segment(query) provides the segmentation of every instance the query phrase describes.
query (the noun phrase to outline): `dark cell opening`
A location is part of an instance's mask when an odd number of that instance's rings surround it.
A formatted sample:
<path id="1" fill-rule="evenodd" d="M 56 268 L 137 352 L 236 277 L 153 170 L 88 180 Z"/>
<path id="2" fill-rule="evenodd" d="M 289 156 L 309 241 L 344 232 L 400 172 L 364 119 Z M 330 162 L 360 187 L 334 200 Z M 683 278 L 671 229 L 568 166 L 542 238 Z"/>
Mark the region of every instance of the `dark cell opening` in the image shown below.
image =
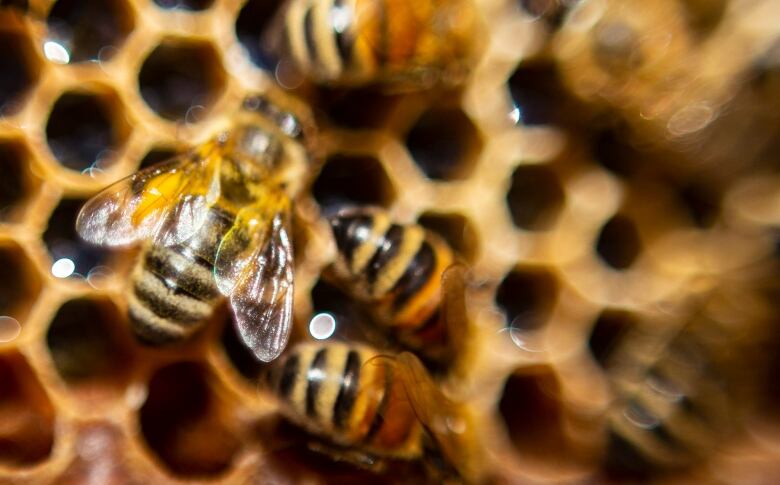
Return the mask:
<path id="1" fill-rule="evenodd" d="M 677 192 L 680 199 L 692 220 L 697 227 L 704 228 L 712 227 L 717 221 L 720 215 L 721 209 L 721 199 L 720 194 L 714 189 L 703 184 L 690 183 L 683 186 Z"/>
<path id="2" fill-rule="evenodd" d="M 139 74 L 139 87 L 143 98 L 149 107 L 162 117 L 169 120 L 184 120 L 188 122 L 201 121 L 221 93 L 225 83 L 225 75 L 218 55 L 211 44 L 168 40 L 159 45 L 144 61 Z"/>
<path id="3" fill-rule="evenodd" d="M 576 105 L 563 85 L 556 68 L 553 64 L 543 63 L 521 64 L 508 81 L 509 90 L 514 105 L 510 117 L 519 124 L 531 126 L 538 125 L 563 125 L 582 124 L 584 120 L 584 111 Z"/>
<path id="4" fill-rule="evenodd" d="M 143 169 L 168 160 L 179 154 L 176 150 L 169 148 L 153 148 L 142 158 L 139 165 L 139 169 Z"/>
<path id="5" fill-rule="evenodd" d="M 0 280 L 0 316 L 7 316 L 15 318 L 22 326 L 41 289 L 41 279 L 31 262 L 19 246 L 14 243 L 6 243 L 0 246 L 0 266 L 3 276 Z"/>
<path id="6" fill-rule="evenodd" d="M 238 439 L 234 436 L 235 430 L 228 429 L 223 422 L 224 418 L 218 407 L 217 397 L 208 384 L 212 378 L 204 368 L 198 364 L 186 362 L 169 365 L 156 372 L 149 383 L 148 397 L 141 409 L 139 418 L 142 434 L 149 447 L 174 474 L 188 477 L 211 476 L 221 473 L 229 467 L 240 446 Z"/>
<path id="7" fill-rule="evenodd" d="M 561 405 L 558 400 L 559 392 L 559 385 L 551 369 L 532 369 L 533 373 L 511 375 L 506 382 L 499 403 L 499 411 L 513 445 L 519 451 L 539 459 L 561 461 L 566 458 L 566 444 L 563 430 Z"/>
<path id="8" fill-rule="evenodd" d="M 510 188 L 507 194 L 507 202 L 513 222 L 517 227 L 527 230 L 536 231 L 550 229 L 554 224 L 563 206 L 565 199 L 565 195 L 559 179 L 556 174 L 546 167 L 534 166 L 520 166 L 513 174 Z"/>
<path id="9" fill-rule="evenodd" d="M 118 309 L 110 302 L 85 299 L 67 301 L 57 312 L 47 332 L 46 341 L 53 361 L 58 372 L 63 380 L 72 385 L 83 385 L 93 383 L 96 387 L 115 386 L 120 387 L 125 383 L 128 372 L 132 366 L 132 356 L 125 340 L 120 337 L 125 322 L 119 315 Z"/>
<path id="10" fill-rule="evenodd" d="M 343 127 L 356 129 L 379 128 L 383 127 L 391 113 L 397 104 L 401 96 L 382 93 L 370 88 L 354 89 L 350 90 L 321 88 L 319 94 L 320 103 L 328 117 L 332 122 Z M 365 108 L 370 105 L 370 109 Z"/>
<path id="11" fill-rule="evenodd" d="M 331 339 L 352 342 L 366 342 L 374 344 L 384 343 L 373 339 L 383 338 L 372 324 L 370 317 L 362 307 L 342 290 L 324 280 L 320 279 L 311 290 L 311 294 L 313 309 L 313 315 L 324 313 L 331 315 L 335 321 L 335 330 Z"/>
<path id="12" fill-rule="evenodd" d="M 213 3 L 213 0 L 154 0 L 155 4 L 164 9 L 175 9 L 193 11 L 200 11 L 205 10 L 211 7 Z"/>
<path id="13" fill-rule="evenodd" d="M 267 364 L 257 360 L 252 352 L 241 339 L 237 332 L 232 315 L 227 315 L 224 324 L 223 332 L 221 338 L 221 342 L 226 356 L 236 370 L 250 382 L 256 384 L 263 371 L 267 368 Z"/>
<path id="14" fill-rule="evenodd" d="M 450 214 L 428 212 L 424 214 L 419 218 L 418 223 L 442 237 L 450 246 L 461 255 L 468 260 L 473 260 L 478 250 L 478 237 L 476 231 L 471 223 L 466 217 L 456 213 Z"/>
<path id="15" fill-rule="evenodd" d="M 50 455 L 54 440 L 54 409 L 35 375 L 22 356 L 17 354 L 5 354 L 0 357 L 0 423 L 0 465 L 14 467 L 24 467 L 33 465 L 46 459 Z"/>
<path id="16" fill-rule="evenodd" d="M 379 205 L 386 206 L 390 205 L 395 197 L 395 193 L 390 181 L 379 161 L 373 158 L 365 156 L 335 155 L 327 160 L 312 189 L 312 193 L 320 205 L 326 208 L 333 208 L 346 204 L 369 205 Z"/>
<path id="17" fill-rule="evenodd" d="M 468 117 L 461 110 L 448 108 L 435 108 L 424 113 L 416 122 L 407 135 L 406 144 L 415 162 L 428 178 L 436 180 L 456 180 L 466 178 L 473 169 L 482 146 L 482 142 L 477 129 Z"/>
<path id="18" fill-rule="evenodd" d="M 637 174 L 643 166 L 643 159 L 640 153 L 626 141 L 628 134 L 624 130 L 615 128 L 598 132 L 593 138 L 591 142 L 591 149 L 594 160 L 605 169 L 618 176 L 623 177 L 631 177 Z"/>
<path id="19" fill-rule="evenodd" d="M 104 169 L 114 160 L 114 153 L 123 143 L 126 133 L 126 127 L 115 126 L 111 110 L 118 108 L 109 104 L 109 100 L 93 94 L 70 92 L 60 97 L 54 105 L 46 127 L 47 142 L 53 154 L 62 165 L 73 170 Z"/>
<path id="20" fill-rule="evenodd" d="M 34 49 L 29 39 L 23 34 L 16 32 L 0 32 L 0 50 L 3 54 L 0 58 L 0 115 L 11 115 L 17 112 L 23 105 L 23 97 L 37 82 L 39 70 L 38 61 L 34 53 Z"/>
<path id="21" fill-rule="evenodd" d="M 70 52 L 70 62 L 78 62 L 95 60 L 106 61 L 115 53 L 133 28 L 133 14 L 124 0 L 58 0 L 51 9 L 47 21 L 50 38 L 59 43 Z"/>
<path id="22" fill-rule="evenodd" d="M 271 70 L 276 66 L 277 53 L 274 52 L 274 48 L 268 40 L 263 38 L 267 28 L 272 25 L 279 26 L 278 22 L 271 22 L 283 2 L 279 0 L 248 0 L 237 17 L 235 28 L 236 34 L 240 42 L 248 52 L 253 62 L 258 66 L 264 69 Z"/>
<path id="23" fill-rule="evenodd" d="M 596 243 L 596 250 L 598 254 L 605 263 L 617 270 L 625 270 L 631 266 L 639 255 L 641 251 L 641 242 L 639 233 L 633 221 L 625 216 L 621 215 L 614 215 L 602 228 Z"/>
<path id="24" fill-rule="evenodd" d="M 111 251 L 104 248 L 92 245 L 83 241 L 76 232 L 75 225 L 76 219 L 81 207 L 85 201 L 81 199 L 63 199 L 55 209 L 49 219 L 48 226 L 43 235 L 43 239 L 48 249 L 52 262 L 55 263 L 62 259 L 67 259 L 73 262 L 74 266 L 72 277 L 87 277 L 92 270 L 107 264 L 111 256 Z"/>
<path id="25" fill-rule="evenodd" d="M 620 342 L 621 337 L 632 327 L 637 324 L 637 318 L 630 312 L 619 310 L 605 310 L 598 317 L 591 332 L 588 343 L 589 348 L 595 360 L 603 367 L 605 367 L 613 351 Z"/>
<path id="26" fill-rule="evenodd" d="M 22 205 L 32 196 L 37 184 L 28 168 L 30 161 L 28 152 L 22 143 L 17 141 L 0 141 L 0 171 L 3 175 L 0 179 L 0 222 L 14 222 L 19 220 L 22 215 Z"/>
<path id="27" fill-rule="evenodd" d="M 557 299 L 558 287 L 555 277 L 544 270 L 527 268 L 514 270 L 506 276 L 497 289 L 495 300 L 499 308 L 505 313 L 507 327 L 519 330 L 535 330 L 541 328 L 547 321 Z"/>

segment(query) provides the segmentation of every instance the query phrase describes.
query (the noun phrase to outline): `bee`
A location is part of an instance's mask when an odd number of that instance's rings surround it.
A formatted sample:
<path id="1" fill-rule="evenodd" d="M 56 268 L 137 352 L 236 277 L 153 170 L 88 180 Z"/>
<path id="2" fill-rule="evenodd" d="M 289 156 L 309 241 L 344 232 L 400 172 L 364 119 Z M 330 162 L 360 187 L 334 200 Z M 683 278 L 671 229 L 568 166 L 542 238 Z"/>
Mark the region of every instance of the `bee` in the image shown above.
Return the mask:
<path id="1" fill-rule="evenodd" d="M 283 27 L 274 32 L 271 41 L 281 45 L 282 52 L 289 57 L 298 69 L 317 82 L 342 86 L 358 86 L 372 84 L 390 85 L 424 89 L 439 83 L 452 86 L 463 80 L 474 62 L 477 51 L 477 34 L 480 24 L 473 0 L 401 0 L 390 2 L 379 0 L 290 0 L 284 14 Z"/>
<path id="2" fill-rule="evenodd" d="M 740 408 L 744 400 L 744 379 L 735 377 L 735 371 L 745 364 L 734 359 L 739 339 L 729 335 L 718 323 L 705 319 L 693 321 L 671 333 L 636 329 L 627 335 L 610 360 L 608 374 L 616 397 L 607 414 L 608 440 L 606 467 L 611 472 L 644 475 L 655 472 L 682 468 L 709 456 L 718 444 L 734 430 Z"/>
<path id="3" fill-rule="evenodd" d="M 464 407 L 451 401 L 443 395 L 419 360 L 412 354 L 407 352 L 392 356 L 379 354 L 375 349 L 365 346 L 331 341 L 300 343 L 284 354 L 274 365 L 268 377 L 269 387 L 282 403 L 281 412 L 292 422 L 326 441 L 311 446 L 336 458 L 375 471 L 382 471 L 388 459 L 425 461 L 431 472 L 443 477 L 450 476 L 472 481 L 478 474 L 471 421 Z"/>
<path id="4" fill-rule="evenodd" d="M 366 304 L 377 322 L 386 329 L 405 347 L 436 363 L 446 363 L 461 347 L 468 328 L 465 303 L 465 266 L 456 262 L 454 253 L 447 243 L 435 234 L 416 224 L 397 225 L 383 209 L 372 207 L 346 207 L 336 212 L 329 220 L 339 255 L 332 267 L 332 277 L 353 297 Z"/>
<path id="5" fill-rule="evenodd" d="M 159 345 L 187 338 L 199 329 L 223 296 L 227 297 L 241 338 L 259 360 L 270 361 L 277 357 L 286 345 L 291 327 L 293 296 L 293 249 L 289 234 L 291 198 L 299 189 L 300 179 L 308 161 L 304 141 L 304 126 L 295 115 L 282 109 L 267 97 L 251 96 L 246 99 L 228 129 L 182 155 L 140 171 L 104 189 L 83 206 L 76 223 L 78 233 L 86 242 L 106 246 L 123 246 L 143 242 L 144 248 L 132 276 L 132 286 L 128 296 L 128 313 L 135 335 L 146 344 Z"/>

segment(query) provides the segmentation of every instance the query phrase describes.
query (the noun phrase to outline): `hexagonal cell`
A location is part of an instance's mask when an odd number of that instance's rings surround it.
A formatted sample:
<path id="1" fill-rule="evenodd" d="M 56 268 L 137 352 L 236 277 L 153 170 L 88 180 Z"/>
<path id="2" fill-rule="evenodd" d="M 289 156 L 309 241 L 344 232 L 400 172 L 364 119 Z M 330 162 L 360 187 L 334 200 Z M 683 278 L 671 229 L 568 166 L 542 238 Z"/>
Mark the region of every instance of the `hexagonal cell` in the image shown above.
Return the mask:
<path id="1" fill-rule="evenodd" d="M 508 86 L 513 105 L 512 110 L 509 114 L 510 118 L 518 124 L 529 126 L 540 125 L 580 125 L 584 123 L 586 117 L 585 113 L 572 98 L 562 83 L 556 67 L 553 63 L 543 62 L 521 63 L 509 79 Z"/>
<path id="2" fill-rule="evenodd" d="M 64 303 L 53 318 L 46 335 L 46 341 L 53 363 L 61 378 L 68 384 L 76 388 L 90 392 L 100 392 L 111 389 L 122 389 L 127 381 L 133 366 L 133 358 L 129 336 L 125 330 L 126 326 L 118 308 L 110 301 L 81 298 Z"/>
<path id="3" fill-rule="evenodd" d="M 473 170 L 478 156 L 482 148 L 482 141 L 477 128 L 473 123 L 460 109 L 435 107 L 425 112 L 415 123 L 406 136 L 406 145 L 414 161 L 428 178 L 435 180 L 458 180 L 467 178 Z"/>
<path id="4" fill-rule="evenodd" d="M 506 197 L 513 223 L 519 228 L 531 231 L 537 231 L 549 229 L 554 225 L 565 201 L 565 194 L 559 177 L 549 168 L 542 166 L 526 166 L 519 166 L 513 173 L 511 185 Z"/>
<path id="5" fill-rule="evenodd" d="M 318 99 L 319 104 L 333 123 L 348 128 L 356 129 L 379 128 L 383 127 L 389 116 L 403 96 L 379 92 L 375 89 L 368 88 L 352 89 L 336 89 L 320 88 Z M 365 108 L 370 105 L 370 109 Z"/>
<path id="6" fill-rule="evenodd" d="M 205 10 L 211 7 L 214 0 L 154 0 L 154 3 L 164 9 L 174 9 L 192 11 L 200 11 Z"/>
<path id="7" fill-rule="evenodd" d="M 173 148 L 160 147 L 158 148 L 154 148 L 148 151 L 144 157 L 140 161 L 138 169 L 140 170 L 170 159 L 181 153 Z"/>
<path id="8" fill-rule="evenodd" d="M 153 376 L 149 384 L 148 396 L 140 411 L 140 427 L 147 445 L 171 472 L 181 476 L 194 477 L 213 476 L 228 469 L 241 445 L 235 435 L 236 430 L 228 428 L 217 397 L 210 385 L 214 378 L 207 369 L 194 362 L 182 362 L 169 365 L 157 371 Z"/>
<path id="9" fill-rule="evenodd" d="M 625 270 L 632 266 L 641 252 L 642 245 L 637 227 L 631 219 L 618 213 L 610 219 L 602 228 L 596 242 L 596 252 L 605 263 L 616 270 Z"/>
<path id="10" fill-rule="evenodd" d="M 54 441 L 54 428 L 55 411 L 43 388 L 30 367 L 22 356 L 16 353 L 0 355 L 0 466 L 21 467 L 31 466 L 44 460 L 50 455 Z"/>
<path id="11" fill-rule="evenodd" d="M 86 423 L 79 423 L 74 447 L 77 452 L 65 470 L 52 482 L 61 485 L 81 485 L 87 483 L 99 482 L 109 484 L 128 484 L 153 483 L 153 477 L 143 477 L 138 466 L 131 466 L 126 459 L 126 450 L 129 445 L 127 437 L 117 425 L 106 421 L 91 421 Z"/>
<path id="12" fill-rule="evenodd" d="M 277 63 L 276 56 L 269 47 L 269 43 L 264 41 L 263 37 L 267 28 L 275 17 L 279 8 L 284 2 L 280 0 L 249 0 L 243 6 L 236 20 L 235 29 L 236 35 L 240 42 L 247 51 L 252 61 L 258 66 L 264 69 L 273 70 Z"/>
<path id="13" fill-rule="evenodd" d="M 716 223 L 720 216 L 721 210 L 722 194 L 713 188 L 705 184 L 692 181 L 679 187 L 676 193 L 694 224 L 700 228 L 710 228 Z"/>
<path id="14" fill-rule="evenodd" d="M 51 274 L 58 278 L 76 277 L 88 279 L 99 272 L 106 272 L 105 265 L 109 264 L 112 254 L 110 250 L 89 244 L 80 239 L 75 228 L 76 218 L 85 200 L 81 199 L 62 199 L 49 218 L 48 226 L 43 235 L 43 240 L 47 247 L 52 261 Z"/>
<path id="15" fill-rule="evenodd" d="M 30 154 L 24 143 L 20 140 L 0 140 L 0 172 L 3 176 L 0 180 L 0 222 L 18 222 L 22 220 L 26 203 L 34 196 L 40 181 L 30 170 Z"/>
<path id="16" fill-rule="evenodd" d="M 141 94 L 148 106 L 160 116 L 169 120 L 184 120 L 192 122 L 202 119 L 223 91 L 226 77 L 221 60 L 213 45 L 207 42 L 196 42 L 171 38 L 162 42 L 145 60 L 139 73 L 138 81 Z M 198 112 L 189 110 L 199 107 Z"/>
<path id="17" fill-rule="evenodd" d="M 338 287 L 320 278 L 311 290 L 311 296 L 313 311 L 313 316 L 309 323 L 308 333 L 315 339 L 321 340 L 329 338 L 345 341 L 379 344 L 375 339 L 380 335 L 370 335 L 366 333 L 366 324 L 370 324 L 371 320 L 369 316 L 359 304 Z M 317 315 L 329 315 L 332 319 L 320 317 Z"/>
<path id="18" fill-rule="evenodd" d="M 563 412 L 560 400 L 560 385 L 553 371 L 545 367 L 525 368 L 523 374 L 513 374 L 506 380 L 498 405 L 500 415 L 514 447 L 525 456 L 548 462 L 561 462 L 571 459 L 568 455 L 569 449 L 563 427 Z"/>
<path id="19" fill-rule="evenodd" d="M 40 275 L 26 254 L 17 243 L 8 241 L 0 241 L 0 268 L 3 268 L 3 278 L 0 278 L 0 317 L 10 317 L 23 325 L 26 320 L 30 310 L 37 299 L 42 287 Z"/>
<path id="20" fill-rule="evenodd" d="M 333 208 L 344 204 L 375 205 L 389 206 L 395 198 L 395 192 L 389 179 L 379 161 L 369 156 L 343 155 L 334 155 L 328 158 L 321 172 L 317 178 L 312 188 L 312 194 L 321 206 Z"/>
<path id="21" fill-rule="evenodd" d="M 469 219 L 460 214 L 454 213 L 448 213 L 426 212 L 418 219 L 418 223 L 441 236 L 450 246 L 467 260 L 472 261 L 477 253 L 479 244 L 477 232 Z"/>
<path id="22" fill-rule="evenodd" d="M 595 133 L 590 140 L 590 148 L 594 161 L 610 172 L 621 177 L 631 177 L 636 175 L 641 169 L 646 168 L 641 155 L 628 141 L 629 135 L 626 128 L 621 126 L 606 130 L 602 130 Z"/>
<path id="23" fill-rule="evenodd" d="M 496 291 L 495 301 L 497 305 L 506 315 L 506 326 L 511 329 L 532 331 L 541 328 L 548 320 L 558 298 L 558 281 L 547 269 L 531 267 L 519 267 L 506 275 Z"/>
<path id="24" fill-rule="evenodd" d="M 638 319 L 635 314 L 627 311 L 614 309 L 608 309 L 601 312 L 594 324 L 588 342 L 589 349 L 594 359 L 603 367 L 605 367 L 613 351 L 619 343 L 622 337 L 627 331 L 638 323 Z"/>
<path id="25" fill-rule="evenodd" d="M 51 152 L 62 165 L 70 169 L 89 173 L 93 170 L 103 170 L 116 160 L 116 151 L 120 149 L 130 132 L 130 127 L 121 113 L 122 108 L 117 96 L 112 92 L 94 93 L 79 91 L 70 91 L 65 93 L 54 103 L 46 127 L 46 137 Z"/>
<path id="26" fill-rule="evenodd" d="M 221 340 L 222 347 L 229 361 L 238 372 L 249 381 L 256 384 L 258 379 L 267 365 L 257 359 L 240 338 L 237 332 L 232 316 L 228 314 L 225 318 Z"/>
<path id="27" fill-rule="evenodd" d="M 70 62 L 78 62 L 98 60 L 102 62 L 109 60 L 122 44 L 133 28 L 134 24 L 133 13 L 125 0 L 57 0 L 50 11 L 47 19 L 49 38 L 48 42 L 59 44 L 59 50 L 64 49 L 68 54 Z"/>
<path id="28" fill-rule="evenodd" d="M 0 50 L 4 53 L 0 58 L 0 106 L 0 115 L 11 115 L 17 112 L 23 105 L 27 94 L 37 82 L 40 68 L 38 59 L 35 53 L 35 49 L 30 39 L 23 32 L 9 31 L 0 31 Z"/>

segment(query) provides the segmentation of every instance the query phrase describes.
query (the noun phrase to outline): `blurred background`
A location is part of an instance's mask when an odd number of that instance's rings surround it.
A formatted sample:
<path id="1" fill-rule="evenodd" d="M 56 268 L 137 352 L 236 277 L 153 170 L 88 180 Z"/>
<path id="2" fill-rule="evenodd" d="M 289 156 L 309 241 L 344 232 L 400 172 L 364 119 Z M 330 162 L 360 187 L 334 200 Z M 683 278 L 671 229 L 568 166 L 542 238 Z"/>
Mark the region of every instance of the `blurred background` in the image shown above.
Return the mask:
<path id="1" fill-rule="evenodd" d="M 308 451 L 304 434 L 279 418 L 275 402 L 257 386 L 262 367 L 240 346 L 224 307 L 194 339 L 160 350 L 135 343 L 126 316 L 126 284 L 137 250 L 108 251 L 81 243 L 73 226 L 82 202 L 111 182 L 181 152 L 207 138 L 250 92 L 284 91 L 309 105 L 320 131 L 315 146 L 322 163 L 313 167 L 295 211 L 296 288 L 294 341 L 328 338 L 309 324 L 324 313 L 333 316 L 337 329 L 363 317 L 344 294 L 319 277 L 336 253 L 321 212 L 346 203 L 383 206 L 400 222 L 416 222 L 441 235 L 473 269 L 468 313 L 475 329 L 463 354 L 462 371 L 441 381 L 443 389 L 474 412 L 487 481 L 495 483 L 776 483 L 780 478 L 780 329 L 778 319 L 778 225 L 780 221 L 780 0 L 474 0 L 484 28 L 471 40 L 480 55 L 462 83 L 418 90 L 322 86 L 304 78 L 266 40 L 283 19 L 284 2 L 265 0 L 0 0 L 0 480 L 4 483 L 315 483 L 423 480 L 414 463 L 376 477 Z"/>

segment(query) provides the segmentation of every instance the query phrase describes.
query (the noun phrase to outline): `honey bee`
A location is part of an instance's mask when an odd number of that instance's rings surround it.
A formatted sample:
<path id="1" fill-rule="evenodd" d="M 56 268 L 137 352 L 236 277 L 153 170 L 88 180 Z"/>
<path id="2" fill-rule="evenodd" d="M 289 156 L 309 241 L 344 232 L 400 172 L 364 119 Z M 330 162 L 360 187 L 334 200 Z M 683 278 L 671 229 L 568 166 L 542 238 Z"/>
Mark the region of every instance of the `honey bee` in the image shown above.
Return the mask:
<path id="1" fill-rule="evenodd" d="M 735 370 L 745 363 L 734 360 L 738 339 L 730 337 L 717 323 L 705 319 L 695 321 L 671 333 L 640 330 L 627 334 L 621 346 L 617 349 L 609 367 L 609 375 L 616 397 L 607 415 L 609 437 L 606 464 L 611 472 L 645 475 L 650 473 L 681 468 L 707 457 L 735 427 L 739 410 L 744 400 L 744 378 L 735 379 Z"/>
<path id="2" fill-rule="evenodd" d="M 391 2 L 376 0 L 291 0 L 284 14 L 283 28 L 274 33 L 274 39 L 299 69 L 317 82 L 345 86 L 376 84 L 423 88 L 438 84 L 453 85 L 463 80 L 475 60 L 477 33 L 480 24 L 473 0 L 402 0 Z"/>
<path id="3" fill-rule="evenodd" d="M 222 296 L 227 296 L 241 338 L 259 360 L 268 361 L 275 359 L 286 345 L 291 325 L 293 298 L 293 251 L 289 233 L 291 198 L 297 191 L 302 170 L 306 170 L 307 152 L 302 142 L 304 126 L 292 113 L 284 111 L 266 97 L 253 96 L 247 98 L 229 128 L 185 154 L 140 171 L 106 188 L 83 206 L 76 223 L 77 231 L 85 241 L 104 246 L 122 246 L 144 242 L 144 249 L 133 273 L 128 312 L 135 333 L 142 342 L 158 345 L 187 338 L 200 328 Z"/>
<path id="4" fill-rule="evenodd" d="M 329 220 L 337 247 L 338 257 L 332 268 L 333 277 L 356 299 L 367 304 L 378 323 L 390 331 L 403 346 L 436 363 L 445 363 L 461 348 L 468 327 L 465 304 L 465 266 L 455 262 L 455 255 L 449 245 L 435 234 L 416 224 L 399 225 L 393 222 L 384 210 L 373 207 L 353 207 L 340 209 Z"/>
<path id="5" fill-rule="evenodd" d="M 431 468 L 431 472 L 443 477 L 451 476 L 471 481 L 478 475 L 470 417 L 462 406 L 451 401 L 442 394 L 418 359 L 408 351 L 395 356 L 381 355 L 370 347 L 332 341 L 302 343 L 289 350 L 274 364 L 268 381 L 272 391 L 283 404 L 282 412 L 291 421 L 316 436 L 326 439 L 328 443 L 316 445 L 317 449 L 338 459 L 380 472 L 388 459 L 409 460 L 423 459 Z"/>

